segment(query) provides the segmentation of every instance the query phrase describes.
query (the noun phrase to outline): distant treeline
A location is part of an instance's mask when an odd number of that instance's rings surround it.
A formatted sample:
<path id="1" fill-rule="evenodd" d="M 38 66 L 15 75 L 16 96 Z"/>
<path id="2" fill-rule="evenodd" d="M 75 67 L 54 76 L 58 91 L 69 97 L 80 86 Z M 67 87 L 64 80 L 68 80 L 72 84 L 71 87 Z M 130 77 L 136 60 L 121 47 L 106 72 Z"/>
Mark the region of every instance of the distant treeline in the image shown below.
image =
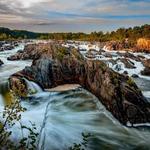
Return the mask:
<path id="1" fill-rule="evenodd" d="M 136 26 L 132 28 L 119 28 L 118 30 L 110 32 L 105 33 L 101 31 L 99 32 L 92 32 L 89 34 L 78 32 L 80 33 L 70 33 L 72 32 L 66 33 L 39 33 L 31 32 L 23 30 L 11 30 L 7 28 L 0 27 L 0 40 L 4 40 L 23 39 L 46 39 L 65 40 L 79 40 L 94 41 L 98 41 L 102 42 L 115 40 L 113 41 L 117 41 L 116 40 L 122 41 L 127 38 L 132 42 L 136 41 L 139 38 L 150 38 L 150 25 L 146 24 L 147 25 L 140 26 Z"/>

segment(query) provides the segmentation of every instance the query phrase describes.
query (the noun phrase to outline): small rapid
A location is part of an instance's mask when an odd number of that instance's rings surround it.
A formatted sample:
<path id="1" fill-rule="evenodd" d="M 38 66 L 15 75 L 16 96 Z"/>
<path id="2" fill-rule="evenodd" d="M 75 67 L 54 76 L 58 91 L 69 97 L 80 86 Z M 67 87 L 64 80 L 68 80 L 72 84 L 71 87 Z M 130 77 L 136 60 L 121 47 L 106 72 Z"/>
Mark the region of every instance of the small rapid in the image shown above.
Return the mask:
<path id="1" fill-rule="evenodd" d="M 5 82 L 9 77 L 11 75 L 23 69 L 24 68 L 26 67 L 24 66 L 30 66 L 32 61 L 30 60 L 27 61 L 23 60 L 15 61 L 11 61 L 7 60 L 8 57 L 15 54 L 18 50 L 22 50 L 24 49 L 24 45 L 23 43 L 21 44 L 13 49 L 14 50 L 8 50 L 1 52 L 0 53 L 0 58 L 4 63 L 0 68 L 0 83 L 3 82 Z"/>
<path id="2" fill-rule="evenodd" d="M 22 113 L 22 117 L 21 122 L 23 125 L 30 126 L 30 122 L 35 123 L 38 130 L 41 136 L 39 143 L 39 148 L 43 145 L 43 150 L 66 150 L 75 143 L 82 143 L 82 133 L 89 133 L 92 135 L 89 140 L 87 145 L 86 150 L 129 150 L 138 149 L 142 150 L 146 149 L 150 149 L 150 130 L 148 127 L 128 128 L 122 125 L 108 112 L 97 98 L 93 95 L 87 91 L 82 88 L 75 88 L 77 89 L 61 92 L 48 92 L 44 91 L 35 83 L 26 79 L 25 79 L 29 91 L 31 91 L 30 95 L 25 99 L 21 99 L 21 103 L 23 107 L 28 109 Z M 0 52 L 0 59 L 4 60 L 4 65 L 0 69 L 0 114 L 1 116 L 4 106 L 10 101 L 9 92 L 9 88 L 8 79 L 10 75 L 22 69 L 26 66 L 32 63 L 29 61 L 8 61 L 7 57 L 13 54 L 20 49 L 23 49 L 24 45 L 20 45 L 20 46 L 11 51 Z M 16 124 L 12 129 L 12 133 L 11 138 L 13 141 L 17 141 L 22 137 L 19 124 Z M 143 91 L 147 91 L 147 95 L 150 88 L 148 80 L 141 80 L 140 78 L 136 80 L 137 83 Z"/>
<path id="3" fill-rule="evenodd" d="M 65 150 L 74 143 L 78 143 L 82 142 L 82 133 L 89 133 L 92 135 L 89 140 L 86 150 L 96 150 L 103 149 L 101 150 L 110 149 L 123 149 L 121 150 L 140 148 L 142 147 L 149 148 L 150 146 L 149 142 L 150 138 L 150 133 L 149 128 L 139 127 L 139 129 L 133 128 L 128 128 L 123 126 L 107 111 L 96 97 L 87 91 L 81 88 L 77 88 L 77 89 L 64 92 L 42 92 L 35 94 L 30 98 L 22 101 L 22 106 L 28 109 L 22 115 L 21 123 L 28 126 L 30 125 L 30 121 L 36 124 L 38 131 L 41 135 L 39 147 L 43 144 L 44 150 Z M 13 130 L 14 131 L 12 137 L 16 142 L 21 137 L 20 130 L 20 126 L 16 125 Z"/>
<path id="4" fill-rule="evenodd" d="M 27 85 L 28 89 L 29 95 L 31 95 L 35 93 L 41 93 L 43 91 L 41 87 L 39 86 L 34 82 L 28 80 L 24 78 L 25 81 Z"/>

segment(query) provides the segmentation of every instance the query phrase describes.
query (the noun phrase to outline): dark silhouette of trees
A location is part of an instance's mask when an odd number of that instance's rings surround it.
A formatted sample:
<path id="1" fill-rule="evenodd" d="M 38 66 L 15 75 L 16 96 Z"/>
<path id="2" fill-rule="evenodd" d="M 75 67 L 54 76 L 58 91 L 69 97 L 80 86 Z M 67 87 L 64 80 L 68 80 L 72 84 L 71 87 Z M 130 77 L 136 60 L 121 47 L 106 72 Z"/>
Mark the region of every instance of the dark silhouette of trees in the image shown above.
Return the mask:
<path id="1" fill-rule="evenodd" d="M 101 42 L 112 41 L 112 40 L 116 41 L 122 41 L 128 38 L 130 40 L 128 41 L 135 42 L 137 39 L 142 38 L 150 38 L 150 25 L 146 24 L 142 26 L 136 26 L 132 28 L 131 27 L 126 29 L 127 28 L 120 28 L 115 31 L 105 33 L 101 31 L 97 32 L 92 32 L 89 34 L 80 32 L 78 33 L 74 33 L 70 32 L 66 33 L 39 33 L 31 32 L 23 30 L 11 30 L 7 28 L 0 27 L 0 40 L 4 40 L 23 39 L 46 39 L 65 40 L 76 40 L 93 41 L 97 41 Z"/>

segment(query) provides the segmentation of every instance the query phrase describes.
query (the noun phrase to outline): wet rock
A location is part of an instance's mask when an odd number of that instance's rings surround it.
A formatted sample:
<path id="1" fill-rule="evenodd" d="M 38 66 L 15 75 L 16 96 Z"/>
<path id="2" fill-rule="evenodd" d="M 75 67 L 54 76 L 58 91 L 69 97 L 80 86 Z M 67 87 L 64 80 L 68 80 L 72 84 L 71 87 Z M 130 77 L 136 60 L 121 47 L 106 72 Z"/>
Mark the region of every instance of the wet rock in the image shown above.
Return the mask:
<path id="1" fill-rule="evenodd" d="M 125 58 L 129 58 L 134 60 L 137 61 L 141 61 L 139 57 L 135 56 L 133 53 L 127 52 L 123 53 L 117 52 L 118 55 Z"/>
<path id="2" fill-rule="evenodd" d="M 107 66 L 104 62 L 96 60 L 88 60 L 84 59 L 82 55 L 75 49 L 71 50 L 69 54 L 68 53 L 64 53 L 60 55 L 60 51 L 58 48 L 55 52 L 53 59 L 47 55 L 46 57 L 44 56 L 41 58 L 33 61 L 32 67 L 27 67 L 23 70 L 13 75 L 11 78 L 18 78 L 24 77 L 28 79 L 36 82 L 40 84 L 44 88 L 50 88 L 55 87 L 62 84 L 71 84 L 69 83 L 79 84 L 83 87 L 88 90 L 96 96 L 97 96 L 106 108 L 108 110 L 123 124 L 126 125 L 128 121 L 132 124 L 137 123 L 143 123 L 150 122 L 150 104 L 142 94 L 142 93 L 132 79 L 127 76 L 119 74 L 115 72 L 111 69 L 107 67 Z M 61 55 L 63 57 L 57 57 Z"/>
<path id="3" fill-rule="evenodd" d="M 150 59 L 147 59 L 142 61 L 144 66 L 148 68 L 150 68 Z"/>
<path id="4" fill-rule="evenodd" d="M 106 53 L 103 54 L 105 57 L 112 58 L 112 54 L 108 53 Z"/>
<path id="5" fill-rule="evenodd" d="M 146 76 L 150 76 L 150 68 L 146 67 L 142 72 L 141 70 L 141 74 Z"/>
<path id="6" fill-rule="evenodd" d="M 142 61 L 144 66 L 145 67 L 143 71 L 141 71 L 141 74 L 146 76 L 150 76 L 150 59 L 147 59 Z"/>
<path id="7" fill-rule="evenodd" d="M 145 56 L 140 55 L 136 56 L 141 60 L 144 60 L 145 58 Z"/>
<path id="8" fill-rule="evenodd" d="M 122 70 L 122 66 L 120 64 L 116 64 L 114 69 L 117 71 L 117 72 Z"/>
<path id="9" fill-rule="evenodd" d="M 133 62 L 128 59 L 124 58 L 120 58 L 116 60 L 122 62 L 125 66 L 125 68 L 131 69 L 135 69 L 137 67 L 135 67 Z"/>
<path id="10" fill-rule="evenodd" d="M 128 72 L 126 71 L 124 71 L 123 74 L 128 75 Z"/>
<path id="11" fill-rule="evenodd" d="M 24 51 L 19 51 L 14 55 L 11 56 L 6 59 L 11 60 L 26 60 L 33 59 L 31 60 L 37 59 L 44 55 L 51 57 L 53 52 L 51 51 L 54 50 L 60 45 L 55 45 L 57 44 L 53 45 L 52 43 L 40 43 L 38 44 L 29 44 L 25 46 Z"/>
<path id="12" fill-rule="evenodd" d="M 132 76 L 133 78 L 137 78 L 140 77 L 136 74 L 133 74 Z"/>

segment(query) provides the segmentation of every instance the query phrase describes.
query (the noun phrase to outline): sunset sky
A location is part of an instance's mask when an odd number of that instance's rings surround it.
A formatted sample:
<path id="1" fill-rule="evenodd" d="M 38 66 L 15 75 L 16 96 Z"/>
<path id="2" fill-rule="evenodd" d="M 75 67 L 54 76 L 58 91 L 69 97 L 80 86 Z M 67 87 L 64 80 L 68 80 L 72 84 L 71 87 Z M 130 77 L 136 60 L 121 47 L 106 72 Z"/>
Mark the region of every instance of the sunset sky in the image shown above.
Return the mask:
<path id="1" fill-rule="evenodd" d="M 120 27 L 127 27 L 145 24 L 150 24 L 150 0 L 0 0 L 0 26 L 7 27 L 14 29 L 22 29 L 39 32 L 78 32 L 80 31 L 85 32 L 98 31 L 102 30 L 105 31 L 109 31 L 114 30 Z"/>

